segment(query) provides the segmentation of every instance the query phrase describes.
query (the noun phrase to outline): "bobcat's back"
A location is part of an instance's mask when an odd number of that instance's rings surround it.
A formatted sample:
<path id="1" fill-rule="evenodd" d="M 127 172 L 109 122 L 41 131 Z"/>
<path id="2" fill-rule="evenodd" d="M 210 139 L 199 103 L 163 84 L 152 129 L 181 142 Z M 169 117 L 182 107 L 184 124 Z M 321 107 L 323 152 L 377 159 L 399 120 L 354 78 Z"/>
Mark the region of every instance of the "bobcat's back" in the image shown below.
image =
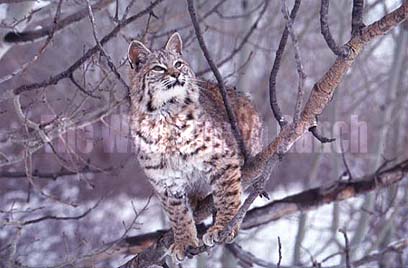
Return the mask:
<path id="1" fill-rule="evenodd" d="M 235 88 L 227 87 L 228 98 L 236 117 L 239 129 L 240 129 L 244 143 L 249 155 L 253 156 L 262 150 L 262 122 L 260 117 L 254 106 L 248 97 L 234 89 Z M 218 85 L 208 81 L 203 81 L 198 84 L 201 89 L 200 92 L 200 102 L 203 106 L 203 108 L 214 120 L 219 122 L 222 124 L 230 124 L 225 106 Z M 230 135 L 234 138 L 231 132 Z"/>

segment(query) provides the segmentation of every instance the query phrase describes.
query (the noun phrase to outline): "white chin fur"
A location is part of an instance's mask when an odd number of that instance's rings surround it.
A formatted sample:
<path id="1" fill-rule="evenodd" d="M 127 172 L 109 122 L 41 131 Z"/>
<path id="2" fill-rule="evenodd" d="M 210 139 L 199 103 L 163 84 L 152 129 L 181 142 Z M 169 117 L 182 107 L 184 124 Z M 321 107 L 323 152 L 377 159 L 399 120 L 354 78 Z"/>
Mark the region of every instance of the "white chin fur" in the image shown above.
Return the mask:
<path id="1" fill-rule="evenodd" d="M 169 89 L 157 91 L 156 95 L 155 93 L 155 98 L 154 103 L 156 107 L 160 107 L 165 103 L 174 97 L 180 100 L 182 100 L 186 97 L 187 93 L 187 90 L 185 86 L 177 85 Z"/>

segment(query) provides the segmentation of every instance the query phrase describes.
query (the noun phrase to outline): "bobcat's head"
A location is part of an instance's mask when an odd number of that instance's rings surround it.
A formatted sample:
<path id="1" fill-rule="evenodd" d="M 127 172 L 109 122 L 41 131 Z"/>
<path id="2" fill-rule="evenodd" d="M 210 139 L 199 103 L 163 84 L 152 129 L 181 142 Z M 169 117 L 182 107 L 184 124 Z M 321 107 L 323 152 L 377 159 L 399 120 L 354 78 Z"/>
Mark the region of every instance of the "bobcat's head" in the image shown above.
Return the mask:
<path id="1" fill-rule="evenodd" d="M 138 104 L 148 112 L 155 112 L 164 109 L 168 110 L 175 107 L 179 107 L 197 100 L 198 90 L 195 84 L 196 79 L 194 73 L 188 63 L 182 57 L 182 41 L 179 33 L 174 33 L 169 39 L 163 49 L 151 51 L 141 41 L 132 41 L 129 47 L 128 53 L 128 57 L 132 67 L 131 73 L 133 86 L 131 94 L 137 96 Z"/>

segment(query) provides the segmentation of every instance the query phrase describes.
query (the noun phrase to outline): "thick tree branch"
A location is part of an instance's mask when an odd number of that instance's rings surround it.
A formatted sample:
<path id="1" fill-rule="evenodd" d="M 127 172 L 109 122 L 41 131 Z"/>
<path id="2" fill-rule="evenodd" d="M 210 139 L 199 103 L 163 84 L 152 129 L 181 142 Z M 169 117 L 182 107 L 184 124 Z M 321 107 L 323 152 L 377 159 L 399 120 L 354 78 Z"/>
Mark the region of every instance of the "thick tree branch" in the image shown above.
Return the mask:
<path id="1" fill-rule="evenodd" d="M 358 178 L 354 181 L 336 181 L 332 184 L 328 186 L 313 188 L 294 195 L 289 196 L 282 199 L 273 201 L 264 206 L 252 209 L 246 215 L 242 223 L 241 228 L 245 230 L 255 228 L 301 211 L 306 211 L 315 209 L 325 204 L 348 199 L 356 196 L 387 187 L 400 181 L 406 177 L 408 173 L 408 159 L 407 159 L 385 170 L 379 170 L 371 174 Z M 172 242 L 173 236 L 171 230 L 161 230 L 155 232 L 127 238 L 117 245 L 118 252 L 130 254 L 138 254 L 131 262 L 142 266 L 137 266 L 131 265 L 122 267 L 148 267 L 144 264 L 160 264 L 160 257 L 164 254 L 166 249 Z M 200 234 L 205 233 L 206 227 L 200 225 L 198 229 Z"/>
<path id="2" fill-rule="evenodd" d="M 376 37 L 383 35 L 398 24 L 405 20 L 408 16 L 408 1 L 405 1 L 399 8 L 368 26 L 362 29 L 361 35 L 355 36 L 346 44 L 350 52 L 347 57 L 340 57 L 339 55 L 334 63 L 324 75 L 319 82 L 315 84 L 302 112 L 299 124 L 290 124 L 281 131 L 271 144 L 268 145 L 265 149 L 252 159 L 248 160 L 243 169 L 243 176 L 249 178 L 254 178 L 258 176 L 271 158 L 278 155 L 283 154 L 288 151 L 299 138 L 314 125 L 316 117 L 320 115 L 331 100 L 335 90 L 346 73 L 350 68 L 357 57 L 360 54 L 367 43 Z"/>

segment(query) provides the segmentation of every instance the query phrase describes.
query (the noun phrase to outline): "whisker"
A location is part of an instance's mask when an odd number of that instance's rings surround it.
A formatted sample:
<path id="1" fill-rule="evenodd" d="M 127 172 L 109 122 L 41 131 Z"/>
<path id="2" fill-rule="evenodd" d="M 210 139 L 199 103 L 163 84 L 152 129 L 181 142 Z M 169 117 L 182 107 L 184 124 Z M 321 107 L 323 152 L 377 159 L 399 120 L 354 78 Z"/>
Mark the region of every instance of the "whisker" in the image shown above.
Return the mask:
<path id="1" fill-rule="evenodd" d="M 186 78 L 193 81 L 206 82 L 205 80 L 196 78 L 188 77 L 190 78 Z"/>

